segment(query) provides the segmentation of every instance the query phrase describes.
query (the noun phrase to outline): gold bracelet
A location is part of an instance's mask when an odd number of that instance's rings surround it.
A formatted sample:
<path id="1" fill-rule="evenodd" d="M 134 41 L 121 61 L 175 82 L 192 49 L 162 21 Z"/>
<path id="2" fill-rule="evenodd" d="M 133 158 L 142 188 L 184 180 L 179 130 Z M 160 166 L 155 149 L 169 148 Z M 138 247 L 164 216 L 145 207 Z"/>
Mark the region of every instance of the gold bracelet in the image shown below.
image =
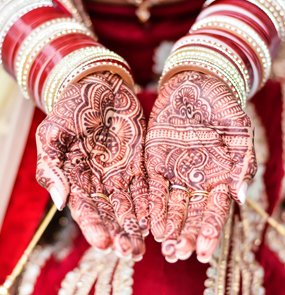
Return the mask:
<path id="1" fill-rule="evenodd" d="M 3 3 L 0 7 L 1 8 L 0 13 L 0 65 L 2 62 L 2 48 L 4 40 L 8 32 L 15 22 L 24 15 L 33 10 L 42 7 L 52 7 L 54 3 L 50 0 L 37 0 L 39 1 L 31 0 L 26 0 L 24 1 L 8 1 Z"/>
<path id="2" fill-rule="evenodd" d="M 270 52 L 266 44 L 255 30 L 250 27 L 243 22 L 236 19 L 232 17 L 224 16 L 218 17 L 214 16 L 210 16 L 195 23 L 191 29 L 191 31 L 196 31 L 202 28 L 221 28 L 229 31 L 242 38 L 256 53 L 260 60 L 260 62 L 263 71 L 263 75 L 260 86 L 263 86 L 269 77 L 271 73 L 271 66 L 272 64 Z"/>
<path id="3" fill-rule="evenodd" d="M 105 59 L 112 59 L 112 61 L 104 62 L 102 60 L 102 56 L 100 55 L 97 56 L 93 55 L 91 56 L 86 56 L 85 58 L 78 62 L 78 64 L 71 69 L 70 72 L 62 71 L 58 72 L 56 78 L 54 78 L 54 85 L 50 91 L 51 91 L 46 104 L 51 111 L 54 103 L 56 103 L 66 87 L 72 83 L 80 80 L 86 76 L 92 73 L 96 72 L 105 71 L 118 72 L 117 68 L 121 68 L 122 72 L 125 68 L 119 64 L 122 63 L 122 59 L 117 59 L 113 56 L 106 56 Z M 125 70 L 125 76 L 130 73 Z"/>
<path id="4" fill-rule="evenodd" d="M 53 20 L 45 22 L 34 30 L 29 35 L 22 43 L 18 51 L 17 55 L 15 59 L 15 72 L 18 83 L 22 91 L 25 98 L 29 99 L 28 86 L 28 77 L 32 66 L 37 56 L 46 45 L 50 43 L 54 40 L 61 36 L 66 35 L 72 33 L 81 33 L 88 36 L 92 36 L 92 32 L 87 29 L 84 25 L 75 20 L 71 18 L 58 18 Z"/>
<path id="5" fill-rule="evenodd" d="M 93 46 L 91 47 L 87 47 L 76 50 L 64 57 L 62 59 L 52 70 L 46 79 L 41 95 L 40 93 L 41 99 L 45 106 L 46 111 L 49 113 L 52 109 L 53 105 L 59 98 L 59 91 L 63 91 L 69 83 L 77 81 L 81 79 L 86 69 L 87 73 L 101 71 L 110 71 L 119 75 L 123 78 L 130 88 L 133 88 L 134 82 L 129 71 L 129 67 L 125 60 L 113 52 L 103 47 L 97 47 Z M 85 69 L 85 66 L 92 63 L 93 63 L 92 72 L 90 68 Z"/>
<path id="6" fill-rule="evenodd" d="M 207 48 L 201 47 L 190 47 L 186 49 L 180 50 L 171 54 L 167 60 L 163 72 L 160 82 L 160 87 L 167 80 L 179 72 L 183 71 L 196 70 L 201 71 L 208 74 L 212 74 L 221 79 L 229 86 L 234 95 L 244 108 L 246 103 L 246 99 L 245 82 L 236 68 L 229 60 L 217 52 Z"/>
<path id="7" fill-rule="evenodd" d="M 215 65 L 219 65 L 224 73 L 232 76 L 235 80 L 239 80 L 239 84 L 243 89 L 244 85 L 244 81 L 239 77 L 241 77 L 239 73 L 232 63 L 227 59 L 223 56 L 215 51 L 204 47 L 192 46 L 193 47 L 184 48 L 177 51 L 172 54 L 166 63 L 164 73 L 174 66 L 176 66 L 177 62 L 183 63 L 188 61 L 190 52 L 192 57 L 195 57 L 195 60 L 199 60 L 209 62 Z"/>

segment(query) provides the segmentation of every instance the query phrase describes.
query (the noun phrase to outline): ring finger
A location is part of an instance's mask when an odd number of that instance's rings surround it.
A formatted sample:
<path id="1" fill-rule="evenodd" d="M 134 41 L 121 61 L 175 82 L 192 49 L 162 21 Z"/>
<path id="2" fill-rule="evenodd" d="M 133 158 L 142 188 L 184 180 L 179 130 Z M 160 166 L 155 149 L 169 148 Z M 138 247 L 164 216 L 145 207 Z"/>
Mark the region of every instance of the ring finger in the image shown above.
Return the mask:
<path id="1" fill-rule="evenodd" d="M 192 194 L 196 191 L 193 191 L 189 198 L 186 220 L 180 235 L 178 238 L 176 248 L 176 257 L 179 259 L 184 260 L 188 259 L 196 248 L 196 243 L 197 237 L 201 227 L 202 217 L 203 219 L 203 213 L 207 204 L 207 198 L 206 194 L 199 193 L 197 194 Z"/>

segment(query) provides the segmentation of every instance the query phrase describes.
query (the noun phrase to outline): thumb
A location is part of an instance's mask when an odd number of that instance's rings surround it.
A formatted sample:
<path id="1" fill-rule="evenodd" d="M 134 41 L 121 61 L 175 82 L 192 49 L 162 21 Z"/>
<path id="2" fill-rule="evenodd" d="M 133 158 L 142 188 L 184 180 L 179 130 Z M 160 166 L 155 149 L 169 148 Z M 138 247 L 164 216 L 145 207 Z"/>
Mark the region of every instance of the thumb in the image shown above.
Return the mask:
<path id="1" fill-rule="evenodd" d="M 251 181 L 255 174 L 257 169 L 257 165 L 255 155 L 254 149 L 250 149 L 252 150 L 248 150 L 243 158 L 241 157 L 241 161 L 238 161 L 233 165 L 231 173 L 231 177 L 229 185 L 230 192 L 234 200 L 235 200 L 240 204 L 244 204 L 246 200 L 246 195 L 248 187 L 249 182 Z"/>
<path id="2" fill-rule="evenodd" d="M 36 136 L 37 152 L 38 159 L 37 164 L 36 178 L 39 184 L 48 190 L 58 210 L 62 210 L 64 208 L 68 196 L 70 191 L 70 188 L 68 180 L 61 168 L 63 165 L 64 152 L 66 148 L 65 143 L 60 139 L 65 137 L 61 135 L 63 133 L 58 127 L 52 126 L 54 125 L 45 121 L 38 127 Z"/>

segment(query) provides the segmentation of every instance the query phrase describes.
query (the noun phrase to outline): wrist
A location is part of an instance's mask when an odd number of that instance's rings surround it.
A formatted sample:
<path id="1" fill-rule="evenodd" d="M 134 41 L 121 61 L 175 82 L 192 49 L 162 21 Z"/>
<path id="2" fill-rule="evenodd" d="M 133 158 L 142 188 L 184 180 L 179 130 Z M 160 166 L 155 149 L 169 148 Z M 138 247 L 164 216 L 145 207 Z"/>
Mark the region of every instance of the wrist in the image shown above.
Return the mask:
<path id="1" fill-rule="evenodd" d="M 239 103 L 245 108 L 246 103 L 246 99 L 254 95 L 258 89 L 262 87 L 269 77 L 271 72 L 272 59 L 282 40 L 285 36 L 283 32 L 285 29 L 285 5 L 278 0 L 272 0 L 271 14 L 267 15 L 268 5 L 258 0 L 247 1 L 241 0 L 219 0 L 210 2 L 202 12 L 188 34 L 176 43 L 166 63 L 160 82 L 160 86 L 172 76 L 182 71 L 193 70 L 212 75 L 224 81 L 228 86 Z"/>

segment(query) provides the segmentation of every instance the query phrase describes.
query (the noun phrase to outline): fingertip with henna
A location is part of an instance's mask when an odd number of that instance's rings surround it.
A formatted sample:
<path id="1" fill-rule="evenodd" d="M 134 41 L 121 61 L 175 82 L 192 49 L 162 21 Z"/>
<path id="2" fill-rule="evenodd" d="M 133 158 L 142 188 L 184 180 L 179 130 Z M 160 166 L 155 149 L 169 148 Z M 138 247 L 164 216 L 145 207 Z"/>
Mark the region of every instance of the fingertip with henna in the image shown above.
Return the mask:
<path id="1" fill-rule="evenodd" d="M 97 250 L 102 251 L 108 251 L 108 248 L 110 248 L 112 244 L 112 241 L 108 233 L 102 228 L 96 228 L 92 226 L 89 226 L 83 230 L 84 235 L 89 244 L 96 248 Z"/>
<path id="2" fill-rule="evenodd" d="M 129 238 L 125 232 L 118 233 L 115 237 L 113 242 L 115 251 L 118 257 L 128 257 L 132 252 L 132 246 L 131 242 Z"/>
<path id="3" fill-rule="evenodd" d="M 163 242 L 165 238 L 164 233 L 164 229 L 159 229 L 157 225 L 157 222 L 156 225 L 151 227 L 151 232 L 153 236 L 155 241 L 158 242 Z"/>
<path id="4" fill-rule="evenodd" d="M 170 263 L 174 263 L 178 261 L 178 257 L 177 259 L 176 254 L 175 248 L 177 241 L 173 239 L 170 239 L 163 242 L 162 243 L 162 253 L 165 257 L 166 261 Z"/>
<path id="5" fill-rule="evenodd" d="M 197 259 L 202 263 L 208 263 L 210 260 L 215 250 L 218 243 L 218 239 L 216 238 L 209 238 L 202 235 L 200 235 L 197 240 L 196 253 L 197 251 Z"/>
<path id="6" fill-rule="evenodd" d="M 192 243 L 190 239 L 184 236 L 178 238 L 176 246 L 175 245 L 176 251 L 176 257 L 181 260 L 187 260 L 192 254 L 194 250 L 193 244 Z"/>
<path id="7" fill-rule="evenodd" d="M 205 264 L 210 262 L 211 258 L 211 256 L 197 256 L 197 260 L 200 262 Z"/>

